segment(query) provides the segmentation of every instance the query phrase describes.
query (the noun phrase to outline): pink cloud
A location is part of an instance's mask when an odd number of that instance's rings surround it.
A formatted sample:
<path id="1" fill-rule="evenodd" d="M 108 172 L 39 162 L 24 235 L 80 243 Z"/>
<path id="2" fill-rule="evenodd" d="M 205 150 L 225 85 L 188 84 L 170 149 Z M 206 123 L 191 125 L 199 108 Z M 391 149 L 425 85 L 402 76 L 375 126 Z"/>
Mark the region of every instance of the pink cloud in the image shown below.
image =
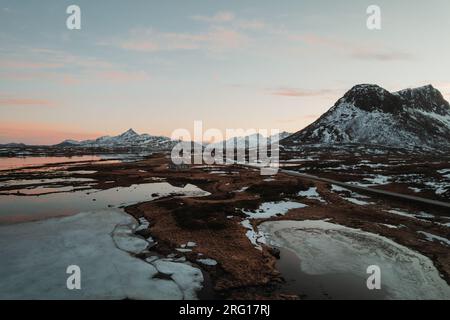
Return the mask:
<path id="1" fill-rule="evenodd" d="M 29 98 L 21 98 L 5 96 L 0 96 L 0 107 L 21 107 L 25 106 L 25 107 L 29 106 L 34 107 L 55 107 L 57 104 L 53 101 L 45 99 Z"/>
<path id="2" fill-rule="evenodd" d="M 103 80 L 107 80 L 117 82 L 125 82 L 144 81 L 150 79 L 150 77 L 144 72 L 128 72 L 117 70 L 106 70 L 106 71 L 98 73 L 97 74 L 98 77 Z"/>
<path id="3" fill-rule="evenodd" d="M 78 56 L 67 52 L 43 48 L 27 48 L 22 52 L 10 57 L 3 57 L 0 63 L 0 68 L 7 69 L 21 70 L 22 69 L 26 70 L 49 69 L 58 69 L 75 66 L 80 68 L 89 69 L 94 68 L 98 69 L 103 68 L 110 68 L 114 66 L 111 63 L 97 58 L 91 57 Z M 18 54 L 21 56 L 17 59 Z"/>
<path id="4" fill-rule="evenodd" d="M 231 28 L 219 27 L 212 27 L 208 31 L 201 33 L 188 33 L 160 32 L 150 29 L 132 30 L 128 40 L 114 40 L 110 42 L 104 42 L 100 44 L 115 46 L 127 50 L 142 52 L 175 51 L 190 50 L 223 51 L 235 49 L 244 46 L 248 43 L 248 37 L 242 33 Z"/>
<path id="5" fill-rule="evenodd" d="M 215 29 L 213 32 L 209 33 L 209 40 L 211 43 L 212 48 L 221 49 L 235 49 L 243 45 L 248 41 L 247 37 L 240 33 L 236 31 L 222 28 L 218 29 Z"/>
<path id="6" fill-rule="evenodd" d="M 31 144 L 55 144 L 67 139 L 83 140 L 95 138 L 103 135 L 103 133 L 97 132 L 83 132 L 83 130 L 79 128 L 71 128 L 66 125 L 28 122 L 8 122 L 2 121 L 0 124 L 0 140 L 2 143 L 15 142 L 21 142 Z"/>
<path id="7" fill-rule="evenodd" d="M 71 75 L 64 75 L 62 78 L 62 83 L 65 85 L 76 85 L 80 83 L 81 82 L 80 79 L 77 78 Z"/>
<path id="8" fill-rule="evenodd" d="M 348 55 L 352 58 L 363 60 L 390 61 L 396 61 L 409 60 L 413 58 L 411 54 L 393 49 L 384 47 L 383 45 L 374 43 L 366 44 L 360 42 L 356 43 L 343 39 L 327 37 L 315 34 L 305 34 L 301 35 L 288 35 L 288 40 L 302 42 L 311 46 L 320 47 L 327 47 L 344 54 Z"/>
<path id="9" fill-rule="evenodd" d="M 212 25 L 216 25 L 228 23 L 229 26 L 233 26 L 235 29 L 250 30 L 259 30 L 265 28 L 265 23 L 260 20 L 252 19 L 254 20 L 241 19 L 237 19 L 233 12 L 226 11 L 222 11 L 215 14 L 211 16 L 198 15 L 189 17 L 193 20 L 204 22 L 208 23 Z"/>

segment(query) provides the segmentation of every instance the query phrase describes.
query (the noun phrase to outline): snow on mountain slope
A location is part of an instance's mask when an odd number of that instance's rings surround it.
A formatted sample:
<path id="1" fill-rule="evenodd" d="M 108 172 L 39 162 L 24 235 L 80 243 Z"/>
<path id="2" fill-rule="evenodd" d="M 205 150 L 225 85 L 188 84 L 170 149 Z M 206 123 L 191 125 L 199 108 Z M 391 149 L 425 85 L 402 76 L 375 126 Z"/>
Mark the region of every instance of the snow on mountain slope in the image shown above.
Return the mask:
<path id="1" fill-rule="evenodd" d="M 281 141 L 284 146 L 292 146 L 306 144 L 346 144 L 351 143 L 380 145 L 393 147 L 420 148 L 426 149 L 435 148 L 441 148 L 450 149 L 450 105 L 443 97 L 440 92 L 430 85 L 413 89 L 408 89 L 392 93 L 376 85 L 369 85 L 365 84 L 355 86 L 336 102 L 334 106 L 311 125 Z"/>
<path id="2" fill-rule="evenodd" d="M 116 136 L 103 136 L 93 140 L 76 141 L 74 140 L 66 140 L 56 146 L 71 147 L 85 147 L 89 148 L 102 147 L 112 148 L 117 147 L 137 147 L 157 150 L 168 149 L 172 148 L 177 142 L 170 139 L 171 138 L 160 136 L 154 136 L 147 134 L 138 134 L 132 129 L 130 129 L 125 132 Z"/>
<path id="3" fill-rule="evenodd" d="M 256 148 L 260 144 L 267 144 L 271 142 L 274 143 L 283 139 L 293 134 L 288 132 L 283 131 L 278 134 L 273 135 L 267 138 L 259 133 L 252 134 L 247 136 L 243 136 L 227 139 L 227 140 L 211 144 L 210 143 L 210 147 L 232 146 L 234 144 L 238 148 L 243 148 L 247 147 L 251 148 Z M 247 142 L 247 146 L 246 145 Z"/>

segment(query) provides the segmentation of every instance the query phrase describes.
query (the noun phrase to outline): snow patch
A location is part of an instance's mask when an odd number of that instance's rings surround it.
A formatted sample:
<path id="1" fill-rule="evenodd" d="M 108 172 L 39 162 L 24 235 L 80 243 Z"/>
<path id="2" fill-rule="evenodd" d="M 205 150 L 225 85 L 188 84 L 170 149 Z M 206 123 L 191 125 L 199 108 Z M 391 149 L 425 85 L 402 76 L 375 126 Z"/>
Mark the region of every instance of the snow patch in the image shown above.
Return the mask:
<path id="1" fill-rule="evenodd" d="M 371 203 L 357 199 L 353 198 L 346 197 L 342 198 L 354 204 L 363 206 L 371 204 Z"/>
<path id="2" fill-rule="evenodd" d="M 268 202 L 262 203 L 258 209 L 255 212 L 243 210 L 241 211 L 249 217 L 253 219 L 261 219 L 270 218 L 278 215 L 282 215 L 286 214 L 289 210 L 294 209 L 307 207 L 307 205 L 301 203 L 289 201 L 283 201 L 279 202 Z"/>
<path id="3" fill-rule="evenodd" d="M 311 187 L 307 190 L 298 192 L 298 196 L 306 197 L 309 199 L 311 199 L 319 201 L 324 203 L 325 202 L 326 202 L 320 195 L 317 191 L 317 188 L 315 187 Z"/>
<path id="4" fill-rule="evenodd" d="M 249 220 L 243 220 L 241 223 L 242 226 L 247 229 L 246 236 L 255 247 L 256 249 L 261 250 L 262 250 L 260 243 L 265 243 L 265 237 L 264 233 L 257 231 L 255 231 Z"/>
<path id="5" fill-rule="evenodd" d="M 430 242 L 436 241 L 442 243 L 447 246 L 450 246 L 450 240 L 446 238 L 442 237 L 429 233 L 421 231 L 418 231 L 418 233 L 422 234 L 426 237 L 427 241 L 432 241 Z"/>
<path id="6" fill-rule="evenodd" d="M 197 263 L 198 262 L 205 265 L 209 266 L 213 266 L 217 265 L 217 261 L 213 259 L 208 258 L 204 258 L 202 259 L 197 259 Z"/>

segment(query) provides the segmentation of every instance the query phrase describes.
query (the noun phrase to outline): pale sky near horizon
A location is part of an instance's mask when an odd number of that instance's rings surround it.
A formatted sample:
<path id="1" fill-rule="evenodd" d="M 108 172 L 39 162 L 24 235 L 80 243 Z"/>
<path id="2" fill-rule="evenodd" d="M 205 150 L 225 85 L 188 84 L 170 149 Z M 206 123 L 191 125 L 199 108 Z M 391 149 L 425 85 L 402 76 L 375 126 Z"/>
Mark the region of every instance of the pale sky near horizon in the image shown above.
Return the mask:
<path id="1" fill-rule="evenodd" d="M 450 2 L 446 0 L 378 0 L 316 1 L 286 0 L 185 0 L 181 1 L 117 0 L 52 0 L 28 1 L 0 0 L 0 143 L 19 142 L 34 144 L 51 144 L 67 139 L 84 139 L 118 134 L 131 127 L 140 133 L 169 136 L 177 128 L 192 129 L 195 120 L 202 120 L 205 129 L 247 128 L 278 129 L 295 132 L 314 121 L 351 87 L 360 83 L 375 83 L 391 91 L 430 84 L 439 89 L 446 99 L 450 100 Z M 382 29 L 374 32 L 366 28 L 366 8 L 372 4 L 379 5 L 382 15 Z M 74 3 L 81 7 L 81 30 L 67 30 L 66 25 L 66 7 Z"/>

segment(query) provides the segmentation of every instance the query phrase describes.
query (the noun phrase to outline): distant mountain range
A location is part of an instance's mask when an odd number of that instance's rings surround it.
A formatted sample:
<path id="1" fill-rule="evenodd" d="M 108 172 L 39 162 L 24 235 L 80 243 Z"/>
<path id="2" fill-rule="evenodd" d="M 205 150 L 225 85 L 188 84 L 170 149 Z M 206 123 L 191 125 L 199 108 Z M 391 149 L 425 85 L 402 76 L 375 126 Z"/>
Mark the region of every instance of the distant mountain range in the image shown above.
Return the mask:
<path id="1" fill-rule="evenodd" d="M 144 147 L 150 149 L 167 149 L 173 147 L 178 141 L 171 140 L 170 138 L 162 136 L 154 136 L 147 134 L 138 134 L 132 129 L 130 129 L 125 132 L 116 136 L 105 136 L 92 140 L 77 141 L 75 140 L 66 140 L 56 145 L 58 147 L 136 147 Z M 267 138 L 258 133 L 243 137 L 237 137 L 225 141 L 211 144 L 215 146 L 218 146 L 225 142 L 235 142 L 238 147 L 244 147 L 246 140 L 250 147 L 255 147 L 258 143 L 267 143 L 268 140 L 273 142 L 278 141 L 290 135 L 292 133 L 282 132 L 277 136 L 275 135 Z"/>
<path id="2" fill-rule="evenodd" d="M 54 145 L 52 147 L 72 149 L 83 148 L 105 148 L 112 149 L 119 148 L 123 149 L 128 148 L 137 148 L 151 150 L 170 150 L 179 142 L 164 136 L 155 136 L 147 134 L 139 134 L 132 129 L 130 129 L 125 132 L 116 136 L 103 136 L 96 139 L 80 141 L 69 139 Z M 240 148 L 245 146 L 245 142 L 248 141 L 246 146 L 256 147 L 258 143 L 266 143 L 269 141 L 273 142 L 278 141 L 290 135 L 290 133 L 282 132 L 276 138 L 276 135 L 269 137 L 270 139 L 264 137 L 259 133 L 243 137 L 238 137 L 226 140 L 230 142 L 235 142 L 237 147 Z M 0 144 L 0 147 L 9 148 L 18 148 L 27 147 L 27 145 L 20 143 L 11 143 L 7 144 Z M 214 143 L 213 146 L 221 146 L 225 141 L 222 142 Z M 197 143 L 195 144 L 206 146 L 208 143 Z"/>
<path id="3" fill-rule="evenodd" d="M 293 134 L 288 132 L 283 131 L 277 135 L 273 135 L 269 137 L 264 137 L 261 133 L 257 133 L 243 137 L 237 137 L 228 139 L 224 141 L 219 142 L 210 144 L 212 146 L 217 147 L 230 145 L 234 144 L 237 148 L 243 148 L 247 147 L 250 148 L 254 148 L 258 146 L 258 144 L 267 144 L 277 142 Z"/>
<path id="4" fill-rule="evenodd" d="M 76 141 L 74 140 L 66 140 L 54 146 L 57 147 L 68 147 L 103 148 L 136 147 L 154 150 L 164 150 L 171 149 L 177 142 L 167 137 L 161 136 L 154 136 L 147 134 L 138 134 L 132 129 L 130 129 L 125 132 L 116 136 L 103 136 L 93 140 Z"/>
<path id="5" fill-rule="evenodd" d="M 287 147 L 292 147 L 315 144 L 324 145 L 354 144 L 377 145 L 389 147 L 435 149 L 450 149 L 450 106 L 439 91 L 430 85 L 412 89 L 407 89 L 392 93 L 376 85 L 362 84 L 354 87 L 335 103 L 335 105 L 309 126 L 282 140 L 281 144 Z"/>

